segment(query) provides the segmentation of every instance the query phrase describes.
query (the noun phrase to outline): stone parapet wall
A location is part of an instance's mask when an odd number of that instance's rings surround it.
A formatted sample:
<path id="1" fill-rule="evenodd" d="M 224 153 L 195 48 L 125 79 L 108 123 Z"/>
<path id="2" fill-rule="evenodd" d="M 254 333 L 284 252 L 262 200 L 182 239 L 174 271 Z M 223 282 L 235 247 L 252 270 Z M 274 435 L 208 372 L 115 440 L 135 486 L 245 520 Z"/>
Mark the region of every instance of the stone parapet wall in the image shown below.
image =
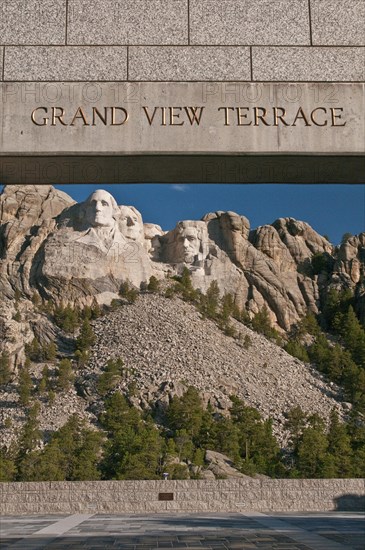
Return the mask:
<path id="1" fill-rule="evenodd" d="M 250 479 L 203 481 L 198 480 L 176 481 L 117 481 L 0 483 L 1 498 L 0 513 L 4 515 L 12 514 L 95 513 L 169 512 L 241 512 L 248 511 L 269 512 L 351 510 L 364 510 L 365 494 L 364 479 L 294 480 Z"/>
<path id="2" fill-rule="evenodd" d="M 364 42 L 365 2 L 359 0 L 223 0 L 96 0 L 2 0 L 0 7 L 0 81 L 178 81 L 316 81 L 345 82 L 362 81 L 364 77 Z"/>

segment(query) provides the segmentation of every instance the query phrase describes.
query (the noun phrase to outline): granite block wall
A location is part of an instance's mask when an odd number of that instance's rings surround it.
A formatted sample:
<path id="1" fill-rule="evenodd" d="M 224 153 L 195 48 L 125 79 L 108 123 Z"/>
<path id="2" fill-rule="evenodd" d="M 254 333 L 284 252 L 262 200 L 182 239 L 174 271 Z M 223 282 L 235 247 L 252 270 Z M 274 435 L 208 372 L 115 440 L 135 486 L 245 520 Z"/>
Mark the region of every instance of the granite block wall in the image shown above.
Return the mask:
<path id="1" fill-rule="evenodd" d="M 365 79 L 365 50 L 364 45 L 365 3 L 361 0 L 225 0 L 86 0 L 2 0 L 0 4 L 0 80 L 5 81 L 207 81 L 308 81 L 357 82 Z"/>
<path id="2" fill-rule="evenodd" d="M 249 479 L 203 481 L 194 480 L 180 481 L 120 481 L 0 483 L 0 511 L 2 515 L 20 514 L 85 513 L 124 513 L 147 512 L 205 512 L 239 512 L 250 511 L 265 512 L 354 510 L 364 510 L 365 494 L 363 479 L 293 480 Z"/>

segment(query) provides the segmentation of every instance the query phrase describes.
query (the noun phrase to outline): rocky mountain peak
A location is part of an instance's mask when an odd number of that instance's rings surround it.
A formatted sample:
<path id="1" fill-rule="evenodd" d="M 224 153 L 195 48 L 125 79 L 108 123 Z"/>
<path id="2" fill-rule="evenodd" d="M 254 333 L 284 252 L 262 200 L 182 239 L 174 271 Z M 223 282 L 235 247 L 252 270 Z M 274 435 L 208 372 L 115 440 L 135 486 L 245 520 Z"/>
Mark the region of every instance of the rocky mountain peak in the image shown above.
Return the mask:
<path id="1" fill-rule="evenodd" d="M 270 225 L 264 225 L 252 230 L 246 217 L 238 213 L 218 211 L 206 214 L 201 220 L 187 220 L 179 222 L 173 230 L 165 232 L 157 224 L 144 224 L 141 213 L 133 206 L 118 205 L 110 193 L 99 189 L 82 203 L 78 204 L 66 194 L 49 186 L 13 186 L 5 186 L 0 198 L 0 271 L 1 275 L 0 294 L 3 304 L 0 316 L 5 332 L 14 313 L 14 297 L 17 292 L 29 301 L 35 293 L 41 299 L 61 303 L 89 305 L 95 302 L 107 304 L 117 298 L 121 284 L 128 281 L 135 287 L 146 285 L 152 275 L 158 279 L 181 274 L 184 268 L 188 268 L 194 287 L 205 293 L 213 281 L 217 282 L 221 295 L 230 293 L 237 305 L 251 316 L 266 308 L 274 327 L 282 331 L 289 331 L 298 320 L 309 311 L 317 314 L 321 292 L 331 285 L 342 288 L 352 288 L 363 301 L 364 248 L 365 234 L 351 237 L 337 249 L 324 237 L 315 232 L 307 223 L 290 218 L 280 218 Z M 313 269 L 312 258 L 324 256 L 323 269 Z M 26 322 L 24 333 L 30 329 L 30 321 Z M 2 348 L 10 346 L 3 342 Z M 18 343 L 24 339 L 19 335 Z"/>

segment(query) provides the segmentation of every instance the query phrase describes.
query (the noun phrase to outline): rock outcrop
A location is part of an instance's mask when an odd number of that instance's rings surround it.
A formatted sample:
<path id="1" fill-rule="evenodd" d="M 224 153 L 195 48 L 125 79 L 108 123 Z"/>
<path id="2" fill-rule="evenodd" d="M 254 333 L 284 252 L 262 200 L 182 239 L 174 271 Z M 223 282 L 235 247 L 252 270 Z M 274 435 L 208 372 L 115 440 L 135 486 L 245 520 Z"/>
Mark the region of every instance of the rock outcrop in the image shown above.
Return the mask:
<path id="1" fill-rule="evenodd" d="M 240 478 L 249 478 L 249 476 L 246 476 L 234 468 L 232 460 L 227 456 L 221 453 L 215 452 L 216 451 L 207 450 L 205 454 L 205 461 L 207 464 L 207 470 L 212 472 L 215 478 L 221 479 Z"/>
<path id="2" fill-rule="evenodd" d="M 365 320 L 365 233 L 349 238 L 339 247 L 334 247 L 307 224 L 290 218 L 283 218 L 251 230 L 247 218 L 233 212 L 216 212 L 205 215 L 202 220 L 182 221 L 171 231 L 165 232 L 155 224 L 144 224 L 140 213 L 132 206 L 118 206 L 111 195 L 103 191 L 94 192 L 85 203 L 77 204 L 67 195 L 49 186 L 6 186 L 0 197 L 0 352 L 7 351 L 15 368 L 24 363 L 24 345 L 31 342 L 35 336 L 44 343 L 56 341 L 61 352 L 67 352 L 66 336 L 38 306 L 42 299 L 65 304 L 109 303 L 118 296 L 120 285 L 128 279 L 135 287 L 145 286 L 152 274 L 161 279 L 180 274 L 188 267 L 194 286 L 206 292 L 212 281 L 217 281 L 221 294 L 231 293 L 237 304 L 253 315 L 266 306 L 273 325 L 281 331 L 287 331 L 308 311 L 318 312 L 321 297 L 329 288 L 354 289 L 357 309 Z M 134 305 L 124 305 L 93 322 L 93 328 L 97 338 L 88 365 L 77 375 L 76 388 L 69 390 L 65 400 L 57 395 L 53 405 L 42 407 L 42 428 L 52 431 L 63 424 L 71 413 L 77 412 L 94 422 L 102 406 L 95 382 L 110 358 L 122 357 L 126 368 L 118 389 L 125 392 L 132 381 L 138 390 L 134 400 L 140 408 L 163 408 L 173 395 L 181 395 L 188 384 L 198 388 L 205 402 L 225 414 L 230 405 L 229 395 L 236 394 L 267 417 L 273 417 L 275 431 L 284 442 L 284 412 L 297 404 L 306 412 L 317 412 L 327 419 L 333 406 L 345 415 L 341 393 L 334 384 L 329 384 L 311 367 L 292 357 L 276 345 L 232 319 L 232 326 L 242 337 L 236 340 L 224 334 L 214 322 L 203 318 L 193 306 L 178 299 L 143 293 Z M 0 398 L 9 405 L 1 411 L 3 421 L 11 415 L 15 427 L 21 422 L 15 387 L 4 390 Z M 33 378 L 40 379 L 42 365 L 33 365 Z M 319 259 L 323 269 L 314 268 L 313 259 Z M 241 343 L 246 339 L 250 343 L 247 347 Z"/>
<path id="3" fill-rule="evenodd" d="M 353 237 L 338 250 L 323 237 L 318 234 L 306 223 L 290 218 L 280 218 L 271 225 L 265 225 L 251 231 L 248 219 L 235 213 L 218 211 L 204 216 L 201 221 L 189 221 L 179 222 L 175 229 L 160 237 L 160 255 L 154 260 L 170 263 L 179 274 L 186 265 L 191 273 L 194 286 L 205 292 L 213 280 L 217 281 L 222 294 L 231 293 L 240 307 L 244 307 L 252 316 L 266 306 L 273 325 L 287 332 L 303 316 L 309 311 L 318 313 L 320 294 L 323 285 L 319 276 L 312 273 L 311 260 L 314 255 L 325 255 L 332 260 L 333 271 L 325 277 L 325 284 L 336 284 L 341 288 L 354 288 L 359 284 L 364 268 L 364 244 L 365 234 Z"/>
<path id="4" fill-rule="evenodd" d="M 88 364 L 76 373 L 76 391 L 73 387 L 66 393 L 59 394 L 52 405 L 42 403 L 41 418 L 41 429 L 52 430 L 63 425 L 71 413 L 77 413 L 94 422 L 104 406 L 97 390 L 97 381 L 109 359 L 121 358 L 124 363 L 124 373 L 116 389 L 126 393 L 132 382 L 135 388 L 133 404 L 144 409 L 154 408 L 157 413 L 166 406 L 174 395 L 182 396 L 189 384 L 197 388 L 205 404 L 210 403 L 214 409 L 225 415 L 231 405 L 230 396 L 237 395 L 249 406 L 256 407 L 265 418 L 272 417 L 275 434 L 285 446 L 286 438 L 284 430 L 285 412 L 298 405 L 307 413 L 317 412 L 326 419 L 334 406 L 342 416 L 346 413 L 339 388 L 329 383 L 312 367 L 291 356 L 278 346 L 242 324 L 232 321 L 237 331 L 243 335 L 240 339 L 235 339 L 224 334 L 212 320 L 204 319 L 194 306 L 176 297 L 166 298 L 157 294 L 141 294 L 133 305 L 125 304 L 92 322 L 96 339 Z M 1 402 L 8 404 L 0 412 L 0 422 L 11 417 L 14 427 L 18 426 L 21 418 L 21 408 L 17 408 L 18 396 L 12 384 L 9 391 L 5 387 L 0 395 Z M 43 365 L 35 363 L 32 367 L 33 378 L 40 381 Z M 242 345 L 247 335 L 248 345 Z"/>
<path id="5" fill-rule="evenodd" d="M 213 281 L 217 281 L 221 294 L 231 293 L 239 307 L 244 308 L 252 316 L 265 307 L 274 326 L 281 331 L 288 331 L 308 310 L 317 313 L 322 292 L 331 285 L 337 288 L 352 288 L 356 293 L 358 310 L 365 317 L 364 261 L 365 253 L 365 233 L 351 237 L 337 249 L 305 223 L 291 218 L 280 218 L 270 225 L 264 225 L 252 230 L 246 217 L 235 213 L 219 211 L 207 214 L 200 220 L 182 221 L 171 231 L 165 232 L 155 224 L 144 224 L 140 213 L 132 206 L 118 206 L 112 196 L 104 191 L 96 191 L 83 203 L 77 204 L 68 195 L 49 186 L 6 186 L 0 198 L 0 297 L 3 303 L 0 319 L 5 328 L 13 334 L 10 321 L 14 313 L 13 300 L 16 292 L 29 301 L 36 292 L 42 299 L 74 304 L 109 303 L 117 297 L 121 283 L 128 280 L 137 288 L 147 283 L 152 274 L 161 279 L 168 275 L 181 274 L 185 267 L 189 268 L 194 286 L 205 293 Z M 327 273 L 314 273 L 311 264 L 313 256 L 324 255 L 328 260 Z M 29 321 L 18 333 L 19 340 L 26 338 L 22 333 L 28 333 Z"/>

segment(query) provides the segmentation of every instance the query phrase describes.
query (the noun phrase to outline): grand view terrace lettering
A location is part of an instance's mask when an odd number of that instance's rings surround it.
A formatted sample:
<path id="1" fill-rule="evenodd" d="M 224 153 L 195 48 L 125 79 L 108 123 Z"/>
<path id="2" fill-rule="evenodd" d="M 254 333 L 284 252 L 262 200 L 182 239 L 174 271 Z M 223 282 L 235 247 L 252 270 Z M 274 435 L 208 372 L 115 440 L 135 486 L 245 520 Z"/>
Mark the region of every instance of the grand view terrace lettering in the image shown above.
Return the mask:
<path id="1" fill-rule="evenodd" d="M 289 109 L 279 106 L 268 107 L 258 106 L 221 106 L 214 109 L 214 117 L 215 123 L 222 126 L 281 127 L 293 126 L 304 127 L 314 126 L 321 127 L 337 127 L 346 125 L 343 107 L 330 107 L 318 106 L 312 109 L 305 108 L 300 106 Z M 71 111 L 59 106 L 46 107 L 46 106 L 35 107 L 31 114 L 31 120 L 33 124 L 40 127 L 51 126 L 78 126 L 82 127 L 93 126 L 123 126 L 133 122 L 133 118 L 125 107 L 117 106 L 98 107 L 94 106 L 86 107 L 79 106 Z M 200 126 L 204 121 L 204 113 L 208 110 L 208 106 L 156 106 L 152 107 L 142 106 L 140 110 L 141 115 L 147 126 Z"/>

